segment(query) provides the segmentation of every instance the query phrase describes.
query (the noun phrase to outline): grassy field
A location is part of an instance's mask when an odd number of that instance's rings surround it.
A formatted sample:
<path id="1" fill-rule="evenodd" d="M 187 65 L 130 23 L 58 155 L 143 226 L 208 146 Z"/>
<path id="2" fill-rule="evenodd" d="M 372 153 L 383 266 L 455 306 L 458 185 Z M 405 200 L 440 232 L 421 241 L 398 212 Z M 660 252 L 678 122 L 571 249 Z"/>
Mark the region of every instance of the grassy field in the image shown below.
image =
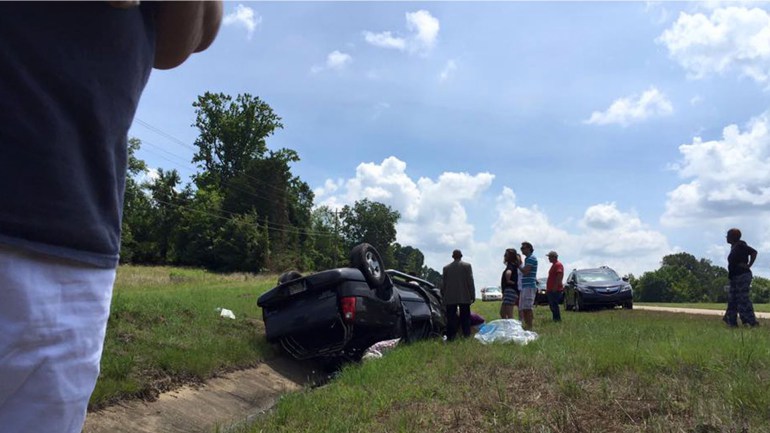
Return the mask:
<path id="1" fill-rule="evenodd" d="M 507 345 L 484 346 L 472 339 L 448 344 L 435 340 L 399 347 L 382 358 L 345 368 L 337 379 L 324 387 L 284 396 L 273 411 L 242 432 L 584 432 L 770 432 L 770 331 L 766 326 L 759 329 L 727 329 L 717 317 L 618 310 L 563 314 L 563 323 L 550 323 L 548 308 L 539 307 L 536 316 L 536 329 L 541 338 L 527 346 Z M 499 303 L 476 303 L 473 309 L 489 319 L 495 319 Z"/>
<path id="2" fill-rule="evenodd" d="M 563 323 L 551 323 L 547 307 L 537 308 L 535 327 L 541 338 L 527 346 L 507 345 L 484 346 L 472 339 L 447 344 L 434 340 L 397 348 L 382 358 L 347 367 L 328 385 L 283 396 L 274 409 L 242 432 L 559 432 L 770 432 L 770 322 L 757 329 L 727 329 L 719 318 L 640 311 L 609 310 L 584 313 L 563 312 Z M 252 366 L 277 354 L 266 342 L 257 297 L 274 284 L 275 276 L 217 275 L 194 269 L 120 267 L 118 275 L 100 376 L 92 401 L 92 409 L 127 398 L 153 399 L 158 393 L 183 383 L 200 382 L 223 372 Z M 496 318 L 500 302 L 476 302 L 473 309 L 490 320 Z M 219 318 L 218 306 L 233 310 L 237 320 Z"/>
<path id="3" fill-rule="evenodd" d="M 255 365 L 272 354 L 272 348 L 265 343 L 260 309 L 256 305 L 257 296 L 274 285 L 277 276 L 256 276 L 245 274 L 218 275 L 199 270 L 164 267 L 145 267 L 121 266 L 118 271 L 99 379 L 89 405 L 93 409 L 126 398 L 138 397 L 152 400 L 159 393 L 183 383 L 201 382 L 219 373 Z M 234 311 L 237 320 L 221 318 L 217 308 L 225 308 Z"/>
<path id="4" fill-rule="evenodd" d="M 724 311 L 726 308 L 726 303 L 649 303 L 637 302 L 636 305 L 643 305 L 664 307 L 687 308 L 695 308 L 715 310 L 720 310 Z M 754 310 L 757 312 L 770 312 L 770 304 L 754 304 Z"/>

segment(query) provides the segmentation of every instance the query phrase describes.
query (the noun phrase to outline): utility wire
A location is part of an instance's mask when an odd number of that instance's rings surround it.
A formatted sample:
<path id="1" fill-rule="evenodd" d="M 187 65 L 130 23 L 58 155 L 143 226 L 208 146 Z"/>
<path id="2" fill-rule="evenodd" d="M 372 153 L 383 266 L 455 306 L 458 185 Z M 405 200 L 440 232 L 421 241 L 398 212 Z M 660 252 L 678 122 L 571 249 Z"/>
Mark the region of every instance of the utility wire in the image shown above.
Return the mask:
<path id="1" fill-rule="evenodd" d="M 182 145 L 187 148 L 197 151 L 198 149 L 194 146 L 188 144 L 176 137 L 164 131 L 159 128 L 148 123 L 140 119 L 136 118 L 135 120 L 142 126 L 177 143 Z M 253 177 L 244 172 L 242 175 L 249 179 L 261 184 L 266 187 L 270 188 L 282 194 L 284 193 L 284 191 L 276 187 L 265 180 Z M 182 157 L 164 149 L 165 152 L 183 159 Z M 160 146 L 154 145 L 155 146 L 160 148 Z"/>
<path id="2" fill-rule="evenodd" d="M 319 236 L 336 237 L 337 228 L 335 226 L 335 233 L 327 233 L 301 229 L 288 225 L 266 222 L 267 226 L 273 230 L 293 233 L 293 232 Z M 198 150 L 193 146 L 189 145 L 180 139 L 143 120 L 136 118 L 137 123 L 150 130 L 175 142 L 193 150 Z M 184 208 L 193 212 L 204 213 L 217 218 L 228 220 L 232 220 L 232 218 L 228 218 L 178 204 L 166 202 L 158 199 L 154 200 L 165 204 Z M 258 199 L 270 200 L 276 198 L 274 197 L 259 195 L 254 192 L 245 190 L 238 188 L 231 184 L 225 186 Z M 242 173 L 245 177 L 267 186 L 283 196 L 287 192 L 261 179 L 255 178 L 244 173 Z M 139 140 L 165 153 L 181 160 L 185 159 L 184 158 L 153 143 L 145 140 Z M 187 166 L 184 167 L 179 163 L 156 153 L 156 155 L 182 168 L 189 169 Z M 234 216 L 239 215 L 222 209 L 222 211 Z M 337 215 L 335 210 L 335 220 Z"/>
<path id="3" fill-rule="evenodd" d="M 294 226 L 265 221 L 264 223 L 258 223 L 258 225 L 266 225 L 269 229 L 281 232 L 311 235 L 326 237 L 336 237 L 336 234 L 298 228 Z M 169 202 L 158 198 L 153 198 L 156 202 L 183 209 L 215 218 L 226 221 L 233 221 L 235 217 L 241 215 L 224 210 L 220 211 L 233 216 L 229 217 L 190 207 L 182 204 Z"/>

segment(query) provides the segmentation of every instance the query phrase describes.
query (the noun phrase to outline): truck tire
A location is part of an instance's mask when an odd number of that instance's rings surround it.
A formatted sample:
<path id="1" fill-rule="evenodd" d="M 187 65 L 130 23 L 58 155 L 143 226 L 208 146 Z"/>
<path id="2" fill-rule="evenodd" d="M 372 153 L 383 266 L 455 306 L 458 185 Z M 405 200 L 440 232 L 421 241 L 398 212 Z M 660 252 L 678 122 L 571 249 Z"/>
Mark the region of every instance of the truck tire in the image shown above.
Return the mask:
<path id="1" fill-rule="evenodd" d="M 374 247 L 367 243 L 362 243 L 354 247 L 350 253 L 350 259 L 351 265 L 361 271 L 370 287 L 374 289 L 378 289 L 384 286 L 388 276 L 384 273 L 384 264 L 380 255 Z"/>

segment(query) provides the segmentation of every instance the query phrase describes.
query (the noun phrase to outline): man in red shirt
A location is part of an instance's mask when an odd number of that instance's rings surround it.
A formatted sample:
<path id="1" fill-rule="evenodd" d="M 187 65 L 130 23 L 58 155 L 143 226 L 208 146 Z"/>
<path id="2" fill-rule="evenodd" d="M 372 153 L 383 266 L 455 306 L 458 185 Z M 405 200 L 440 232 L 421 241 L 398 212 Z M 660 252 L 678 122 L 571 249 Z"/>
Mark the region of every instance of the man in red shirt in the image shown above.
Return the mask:
<path id="1" fill-rule="evenodd" d="M 557 322 L 561 321 L 559 304 L 561 300 L 563 292 L 563 282 L 564 271 L 562 263 L 558 261 L 558 253 L 554 251 L 550 251 L 547 256 L 551 265 L 548 275 L 546 286 L 546 293 L 549 305 L 552 313 L 553 321 Z"/>

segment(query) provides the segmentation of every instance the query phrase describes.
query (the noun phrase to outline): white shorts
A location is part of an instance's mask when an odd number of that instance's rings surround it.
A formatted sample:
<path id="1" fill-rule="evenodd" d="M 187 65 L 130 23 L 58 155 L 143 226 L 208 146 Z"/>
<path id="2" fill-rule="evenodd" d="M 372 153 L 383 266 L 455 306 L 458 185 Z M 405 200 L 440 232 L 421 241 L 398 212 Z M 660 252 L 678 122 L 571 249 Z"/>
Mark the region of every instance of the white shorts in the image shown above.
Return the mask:
<path id="1" fill-rule="evenodd" d="M 536 288 L 532 287 L 526 287 L 521 289 L 519 301 L 519 310 L 532 310 L 534 306 L 535 299 L 536 293 Z"/>
<path id="2" fill-rule="evenodd" d="M 0 431 L 20 433 L 54 432 L 59 433 L 80 433 L 85 419 L 88 402 L 98 375 L 116 269 L 97 268 L 61 259 L 0 246 Z"/>

